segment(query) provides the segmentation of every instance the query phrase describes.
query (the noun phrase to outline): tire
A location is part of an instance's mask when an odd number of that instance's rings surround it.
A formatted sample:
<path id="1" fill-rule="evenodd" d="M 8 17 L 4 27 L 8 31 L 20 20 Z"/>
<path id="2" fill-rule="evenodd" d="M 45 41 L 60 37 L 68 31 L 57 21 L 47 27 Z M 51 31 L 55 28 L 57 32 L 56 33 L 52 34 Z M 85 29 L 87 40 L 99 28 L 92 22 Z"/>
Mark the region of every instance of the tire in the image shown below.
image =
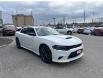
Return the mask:
<path id="1" fill-rule="evenodd" d="M 67 35 L 72 35 L 72 33 L 73 32 L 69 31 L 68 30 Z"/>
<path id="2" fill-rule="evenodd" d="M 40 46 L 39 53 L 40 51 L 40 57 L 42 61 L 48 64 L 52 63 L 52 55 L 51 51 L 48 46 L 44 45 Z"/>
<path id="3" fill-rule="evenodd" d="M 80 32 L 77 33 L 80 34 Z"/>
<path id="4" fill-rule="evenodd" d="M 3 33 L 2 35 L 5 36 L 7 35 Z"/>
<path id="5" fill-rule="evenodd" d="M 19 48 L 20 50 L 21 47 L 19 39 L 16 37 L 16 44 L 17 48 Z"/>

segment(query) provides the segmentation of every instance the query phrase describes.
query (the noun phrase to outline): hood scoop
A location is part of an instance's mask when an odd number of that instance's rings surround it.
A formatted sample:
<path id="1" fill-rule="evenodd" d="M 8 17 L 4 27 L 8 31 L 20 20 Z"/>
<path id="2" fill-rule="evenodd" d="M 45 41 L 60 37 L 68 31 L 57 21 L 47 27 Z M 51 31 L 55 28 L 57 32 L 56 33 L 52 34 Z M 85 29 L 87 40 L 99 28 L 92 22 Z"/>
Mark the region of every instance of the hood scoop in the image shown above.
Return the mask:
<path id="1" fill-rule="evenodd" d="M 67 37 L 64 39 L 71 39 L 73 37 Z"/>

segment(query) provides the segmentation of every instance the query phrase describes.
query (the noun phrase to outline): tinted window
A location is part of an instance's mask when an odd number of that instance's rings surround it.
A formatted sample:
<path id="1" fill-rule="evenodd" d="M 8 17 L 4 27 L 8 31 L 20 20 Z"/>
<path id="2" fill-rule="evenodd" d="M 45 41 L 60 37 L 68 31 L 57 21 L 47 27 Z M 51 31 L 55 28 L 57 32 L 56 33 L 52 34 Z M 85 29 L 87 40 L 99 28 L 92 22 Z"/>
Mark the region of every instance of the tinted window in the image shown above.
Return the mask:
<path id="1" fill-rule="evenodd" d="M 22 29 L 18 29 L 15 31 L 20 31 Z"/>
<path id="2" fill-rule="evenodd" d="M 32 28 L 27 28 L 27 34 L 30 35 L 28 34 L 32 34 L 36 35 L 34 29 Z"/>
<path id="3" fill-rule="evenodd" d="M 21 31 L 21 33 L 27 34 L 27 28 L 23 28 Z"/>
<path id="4" fill-rule="evenodd" d="M 32 34 L 36 35 L 34 29 L 32 28 L 25 28 L 21 30 L 21 33 L 28 34 L 28 35 Z"/>

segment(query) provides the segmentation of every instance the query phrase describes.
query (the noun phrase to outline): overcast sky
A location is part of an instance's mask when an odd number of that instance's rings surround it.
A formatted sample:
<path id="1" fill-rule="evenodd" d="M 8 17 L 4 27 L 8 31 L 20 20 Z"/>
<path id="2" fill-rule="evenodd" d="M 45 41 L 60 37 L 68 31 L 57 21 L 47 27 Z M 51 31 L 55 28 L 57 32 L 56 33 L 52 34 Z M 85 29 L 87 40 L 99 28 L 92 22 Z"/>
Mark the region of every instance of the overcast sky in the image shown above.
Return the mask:
<path id="1" fill-rule="evenodd" d="M 66 19 L 66 22 L 70 23 L 74 19 L 76 19 L 77 22 L 83 22 L 83 15 L 84 9 L 85 7 L 86 17 L 86 22 L 91 21 L 91 18 L 95 18 L 102 17 L 103 15 L 103 1 L 77 1 L 78 2 L 74 1 L 75 2 L 71 1 L 65 1 L 61 0 L 63 1 L 13 1 L 15 2 L 11 1 L 7 2 L 0 1 L 0 9 L 2 12 L 4 23 L 12 23 L 12 16 L 10 15 L 17 13 L 30 14 L 32 10 L 32 13 L 36 23 L 40 24 L 45 23 L 53 22 L 53 17 L 58 18 L 55 20 L 61 22 L 64 15 Z"/>

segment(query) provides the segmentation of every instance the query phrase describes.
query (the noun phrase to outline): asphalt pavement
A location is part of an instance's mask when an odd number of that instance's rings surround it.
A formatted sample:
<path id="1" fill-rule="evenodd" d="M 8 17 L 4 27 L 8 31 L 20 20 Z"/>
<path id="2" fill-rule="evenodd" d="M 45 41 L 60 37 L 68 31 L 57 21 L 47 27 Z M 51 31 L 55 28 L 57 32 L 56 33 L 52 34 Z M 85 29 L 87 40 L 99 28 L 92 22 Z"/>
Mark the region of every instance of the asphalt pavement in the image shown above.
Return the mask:
<path id="1" fill-rule="evenodd" d="M 80 59 L 69 63 L 61 64 L 54 63 L 50 64 L 43 63 L 38 56 L 34 54 L 34 53 L 24 49 L 20 49 L 16 48 L 15 41 L 14 41 L 9 45 L 5 47 L 1 48 L 0 49 L 0 77 L 18 77 L 18 78 L 27 77 L 31 78 L 34 77 L 39 77 L 39 78 L 43 77 L 47 77 L 54 78 L 54 77 L 59 78 L 72 78 L 70 77 L 74 78 L 77 77 L 82 78 L 80 77 L 84 78 L 87 77 L 85 78 L 93 77 L 91 78 L 97 77 L 95 78 L 102 77 L 103 77 L 103 37 L 101 36 L 94 36 L 88 35 L 76 34 L 74 35 L 82 39 L 84 44 L 84 56 Z M 7 37 L 9 38 L 14 40 L 14 37 Z"/>
<path id="2" fill-rule="evenodd" d="M 7 38 L 9 37 L 4 37 L 0 36 L 0 47 L 1 47 L 5 45 L 7 45 L 13 41 L 12 39 L 9 38 L 11 37 Z"/>

